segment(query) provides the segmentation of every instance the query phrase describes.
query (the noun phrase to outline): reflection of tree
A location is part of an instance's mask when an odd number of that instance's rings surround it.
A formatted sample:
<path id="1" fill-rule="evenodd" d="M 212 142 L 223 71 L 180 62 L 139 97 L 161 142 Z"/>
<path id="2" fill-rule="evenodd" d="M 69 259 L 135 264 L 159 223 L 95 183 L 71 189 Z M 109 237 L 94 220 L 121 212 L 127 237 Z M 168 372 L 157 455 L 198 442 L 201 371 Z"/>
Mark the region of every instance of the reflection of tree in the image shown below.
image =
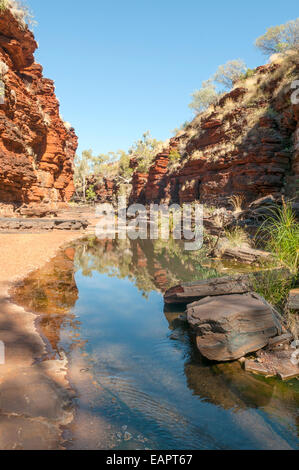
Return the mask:
<path id="1" fill-rule="evenodd" d="M 203 267 L 200 262 L 205 259 L 205 252 L 185 252 L 183 243 L 173 240 L 139 240 L 133 241 L 128 239 L 124 240 L 101 240 L 91 238 L 79 243 L 76 250 L 75 263 L 76 268 L 81 270 L 84 276 L 91 276 L 93 271 L 117 277 L 121 279 L 129 278 L 140 291 L 145 295 L 154 290 L 164 291 L 169 287 L 182 281 L 189 281 L 211 277 L 217 274 L 214 269 Z"/>

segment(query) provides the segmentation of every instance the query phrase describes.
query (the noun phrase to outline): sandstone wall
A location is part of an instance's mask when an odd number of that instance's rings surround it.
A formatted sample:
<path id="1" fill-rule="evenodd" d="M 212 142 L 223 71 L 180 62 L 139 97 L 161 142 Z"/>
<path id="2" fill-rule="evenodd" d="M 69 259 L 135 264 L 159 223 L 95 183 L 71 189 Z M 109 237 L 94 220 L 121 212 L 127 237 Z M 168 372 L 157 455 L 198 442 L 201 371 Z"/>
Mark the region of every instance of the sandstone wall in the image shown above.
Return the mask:
<path id="1" fill-rule="evenodd" d="M 77 147 L 77 138 L 73 129 L 64 124 L 59 114 L 59 103 L 55 95 L 54 82 L 43 77 L 41 66 L 35 62 L 33 54 L 37 47 L 33 34 L 27 29 L 23 28 L 8 10 L 0 13 L 0 62 L 5 63 L 9 70 L 2 77 L 5 87 L 5 97 L 4 104 L 0 104 L 0 202 L 8 202 L 16 204 L 36 202 L 61 202 L 68 201 L 74 193 L 73 176 L 73 160 Z"/>
<path id="2" fill-rule="evenodd" d="M 291 103 L 290 99 L 291 91 L 290 85 L 293 79 L 299 78 L 299 67 L 291 63 L 290 79 L 282 65 L 274 64 L 260 67 L 255 71 L 254 84 L 249 85 L 245 80 L 244 86 L 238 86 L 231 92 L 223 96 L 217 107 L 196 117 L 186 130 L 170 141 L 170 147 L 156 157 L 147 177 L 134 174 L 133 181 L 132 199 L 142 202 L 162 202 L 185 203 L 197 200 L 203 203 L 220 205 L 227 204 L 232 195 L 241 195 L 248 201 L 274 193 L 281 193 L 291 197 L 298 197 L 299 185 L 299 113 Z M 173 168 L 169 159 L 169 153 L 174 148 L 178 149 L 183 157 L 177 167 Z"/>

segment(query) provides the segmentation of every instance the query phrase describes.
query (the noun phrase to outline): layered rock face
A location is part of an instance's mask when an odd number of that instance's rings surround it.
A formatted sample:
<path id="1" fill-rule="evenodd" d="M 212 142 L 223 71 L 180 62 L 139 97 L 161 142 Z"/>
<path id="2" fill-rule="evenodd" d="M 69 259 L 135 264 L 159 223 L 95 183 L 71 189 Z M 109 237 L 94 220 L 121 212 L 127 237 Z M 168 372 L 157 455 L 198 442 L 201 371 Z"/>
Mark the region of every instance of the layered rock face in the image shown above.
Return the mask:
<path id="1" fill-rule="evenodd" d="M 35 63 L 33 54 L 37 47 L 33 34 L 26 28 L 22 27 L 9 10 L 0 12 L 0 63 L 5 90 L 4 103 L 0 104 L 0 202 L 11 203 L 19 205 L 25 203 L 55 203 L 68 201 L 74 193 L 73 174 L 73 160 L 77 147 L 77 138 L 73 128 L 64 123 L 59 114 L 59 103 L 55 95 L 54 81 L 42 77 L 42 68 L 39 64 Z"/>
<path id="2" fill-rule="evenodd" d="M 248 202 L 261 197 L 279 193 L 298 198 L 299 186 L 299 115 L 298 106 L 291 104 L 291 84 L 299 75 L 298 54 L 283 61 L 257 68 L 253 77 L 238 83 L 232 91 L 221 98 L 217 105 L 213 106 L 207 111 L 197 116 L 187 128 L 170 141 L 170 147 L 157 156 L 146 178 L 135 173 L 133 180 L 132 200 L 140 202 L 185 203 L 195 201 L 218 205 L 226 205 L 232 195 L 241 195 Z M 174 148 L 178 149 L 182 159 L 179 164 L 173 167 L 168 156 Z"/>

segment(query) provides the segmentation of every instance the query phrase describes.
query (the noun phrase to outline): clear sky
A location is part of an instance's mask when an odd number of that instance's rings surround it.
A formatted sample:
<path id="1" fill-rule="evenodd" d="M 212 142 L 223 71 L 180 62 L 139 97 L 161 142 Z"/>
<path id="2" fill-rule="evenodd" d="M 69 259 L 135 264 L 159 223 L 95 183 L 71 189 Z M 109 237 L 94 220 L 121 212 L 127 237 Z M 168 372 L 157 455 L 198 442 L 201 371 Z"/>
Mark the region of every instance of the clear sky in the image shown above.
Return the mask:
<path id="1" fill-rule="evenodd" d="M 232 59 L 241 58 L 252 68 L 265 62 L 264 57 L 255 48 L 253 43 L 267 28 L 298 17 L 298 0 L 252 0 L 245 2 L 238 0 L 86 0 L 26 0 L 39 24 L 34 30 L 39 46 L 36 58 L 44 67 L 44 75 L 55 80 L 57 97 L 61 100 L 61 115 L 74 126 L 79 137 L 79 150 L 91 148 L 97 153 L 126 149 L 148 129 L 153 136 L 162 140 L 169 138 L 173 129 L 192 117 L 192 112 L 188 107 L 191 93 L 216 71 L 218 66 Z"/>

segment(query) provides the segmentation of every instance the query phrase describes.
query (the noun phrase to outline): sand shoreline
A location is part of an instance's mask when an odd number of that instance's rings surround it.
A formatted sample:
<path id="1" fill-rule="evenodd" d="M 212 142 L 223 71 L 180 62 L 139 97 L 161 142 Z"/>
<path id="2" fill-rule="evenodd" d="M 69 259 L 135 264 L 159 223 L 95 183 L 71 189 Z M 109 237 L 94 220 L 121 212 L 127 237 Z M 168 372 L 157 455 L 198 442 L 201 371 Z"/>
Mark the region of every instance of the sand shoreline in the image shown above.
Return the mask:
<path id="1" fill-rule="evenodd" d="M 74 418 L 74 411 L 72 407 L 72 399 L 74 394 L 68 380 L 68 365 L 66 357 L 62 357 L 58 360 L 47 360 L 47 352 L 45 343 L 35 324 L 36 315 L 15 304 L 9 294 L 10 289 L 19 281 L 27 277 L 29 273 L 40 268 L 54 257 L 57 252 L 69 243 L 85 236 L 86 232 L 52 232 L 48 233 L 32 233 L 0 234 L 0 339 L 5 345 L 5 363 L 0 365 L 0 394 L 1 398 L 0 427 L 0 450 L 19 449 L 63 449 L 63 427 L 70 424 Z"/>

